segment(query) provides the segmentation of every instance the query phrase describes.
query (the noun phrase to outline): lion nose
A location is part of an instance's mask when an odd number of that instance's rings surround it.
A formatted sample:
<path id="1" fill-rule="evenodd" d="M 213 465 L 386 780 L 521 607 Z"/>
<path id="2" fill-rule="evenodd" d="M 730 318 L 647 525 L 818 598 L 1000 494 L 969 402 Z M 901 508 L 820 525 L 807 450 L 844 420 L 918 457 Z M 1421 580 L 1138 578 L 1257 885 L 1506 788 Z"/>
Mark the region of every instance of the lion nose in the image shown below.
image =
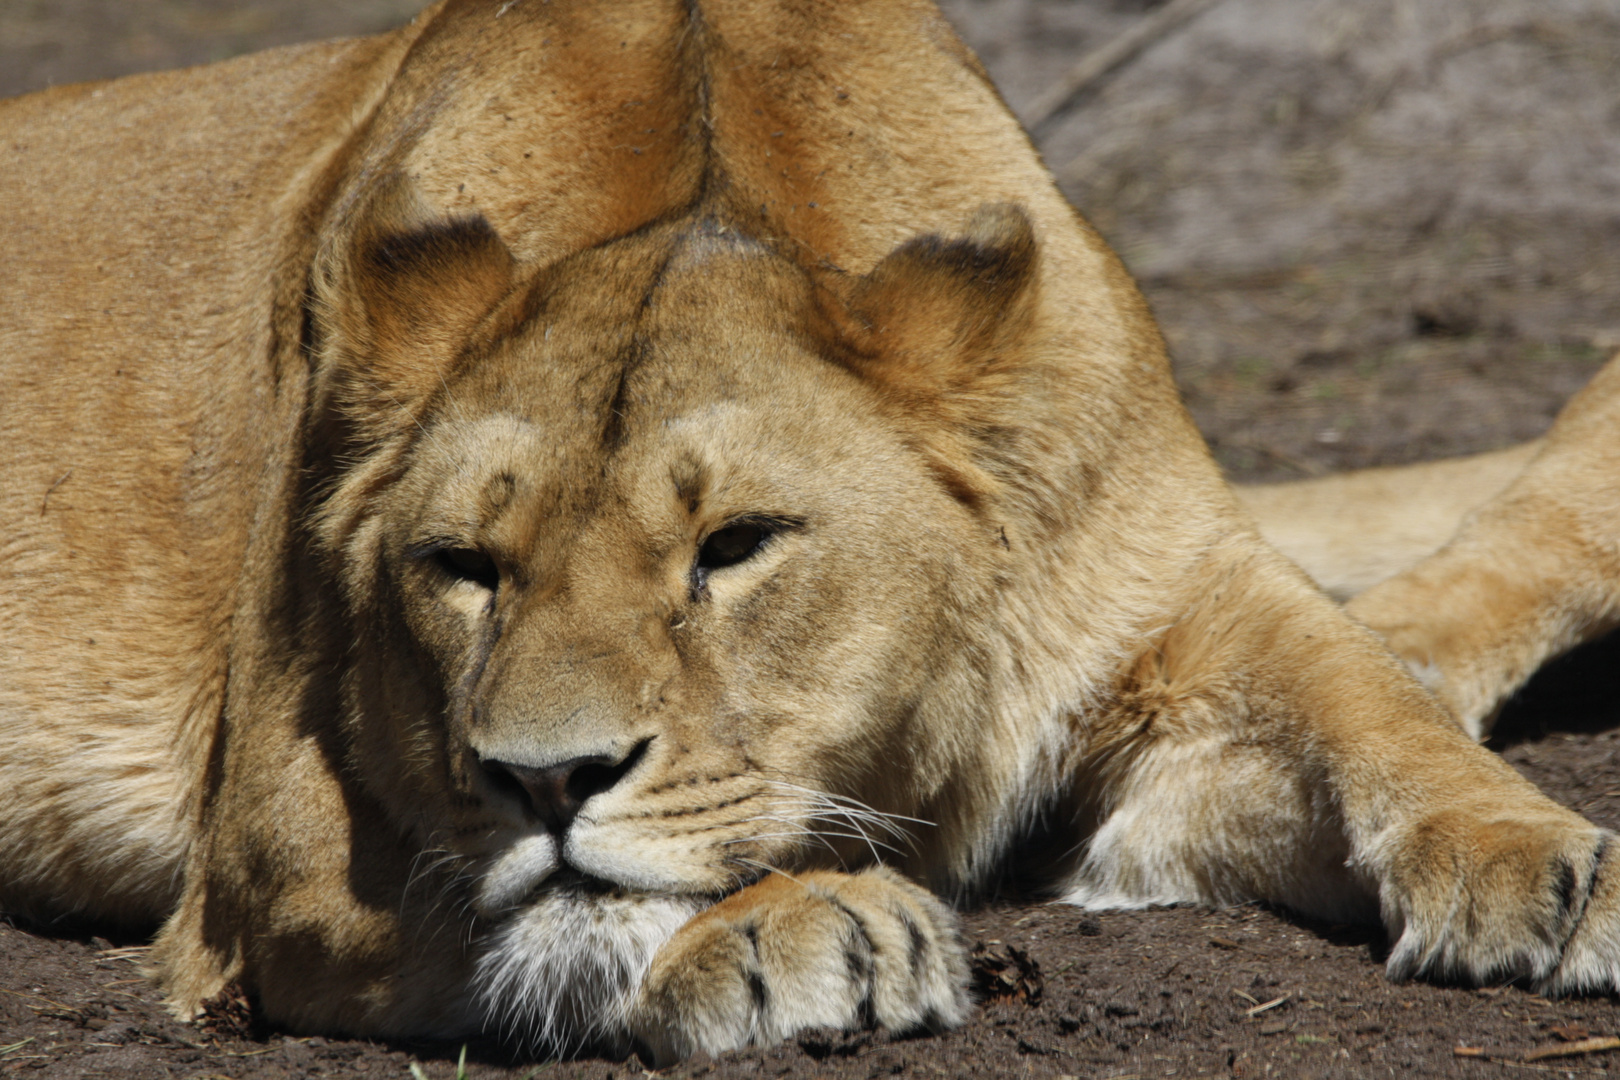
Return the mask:
<path id="1" fill-rule="evenodd" d="M 515 794 L 553 835 L 560 836 L 573 821 L 587 800 L 612 788 L 631 770 L 642 755 L 646 744 L 642 744 L 621 760 L 603 756 L 581 756 L 547 767 L 532 767 L 494 760 L 484 760 L 483 766 L 497 786 Z"/>

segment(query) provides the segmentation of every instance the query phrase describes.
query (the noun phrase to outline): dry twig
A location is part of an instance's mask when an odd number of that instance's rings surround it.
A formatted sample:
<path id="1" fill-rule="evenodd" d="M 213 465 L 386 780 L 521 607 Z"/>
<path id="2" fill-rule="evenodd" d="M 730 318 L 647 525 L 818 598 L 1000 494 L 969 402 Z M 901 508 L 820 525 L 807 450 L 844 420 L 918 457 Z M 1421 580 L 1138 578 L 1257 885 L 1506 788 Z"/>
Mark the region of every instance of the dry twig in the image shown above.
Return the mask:
<path id="1" fill-rule="evenodd" d="M 1084 55 L 1051 87 L 1031 104 L 1025 114 L 1026 125 L 1033 134 L 1067 109 L 1082 92 L 1137 56 L 1147 48 L 1209 7 L 1216 0 L 1172 0 L 1102 46 Z"/>
<path id="2" fill-rule="evenodd" d="M 1245 1010 L 1245 1017 L 1253 1017 L 1277 1007 L 1289 1000 L 1292 994 L 1285 994 L 1279 997 Z"/>
<path id="3" fill-rule="evenodd" d="M 1583 1039 L 1572 1042 L 1547 1045 L 1530 1051 L 1524 1055 L 1523 1061 L 1532 1062 L 1546 1059 L 1581 1055 L 1597 1052 L 1620 1049 L 1620 1037 L 1609 1036 Z"/>

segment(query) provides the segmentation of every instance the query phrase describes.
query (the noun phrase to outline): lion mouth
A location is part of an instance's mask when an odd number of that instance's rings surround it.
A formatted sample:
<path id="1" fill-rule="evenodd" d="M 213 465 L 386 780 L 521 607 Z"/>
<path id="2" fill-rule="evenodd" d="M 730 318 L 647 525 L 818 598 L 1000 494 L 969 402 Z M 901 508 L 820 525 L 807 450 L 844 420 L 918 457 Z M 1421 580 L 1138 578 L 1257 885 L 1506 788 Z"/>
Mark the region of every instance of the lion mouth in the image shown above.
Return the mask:
<path id="1" fill-rule="evenodd" d="M 635 891 L 608 879 L 593 875 L 566 863 L 537 883 L 527 899 L 531 901 L 543 894 L 558 892 L 569 892 L 586 896 L 629 895 Z"/>
<path id="2" fill-rule="evenodd" d="M 723 883 L 714 881 L 686 888 L 658 883 L 649 886 L 633 881 L 626 881 L 578 864 L 568 857 L 566 845 L 547 832 L 523 837 L 492 858 L 475 889 L 472 905 L 480 916 L 493 920 L 504 919 L 549 900 L 565 900 L 682 898 L 708 905 L 767 876 L 774 868 L 761 863 L 731 866 Z"/>
<path id="3" fill-rule="evenodd" d="M 548 836 L 526 838 L 501 857 L 485 876 L 477 898 L 478 912 L 487 917 L 512 914 L 551 896 L 568 895 L 583 898 L 632 895 L 637 892 L 609 879 L 589 873 L 567 862 L 555 854 L 555 843 L 551 844 L 552 852 L 544 851 Z"/>
<path id="4" fill-rule="evenodd" d="M 568 860 L 556 838 L 548 833 L 540 833 L 518 840 L 495 858 L 483 876 L 474 898 L 474 906 L 480 915 L 491 919 L 507 916 L 552 897 L 598 898 L 613 897 L 628 898 L 666 895 L 666 891 L 640 888 L 585 869 Z"/>

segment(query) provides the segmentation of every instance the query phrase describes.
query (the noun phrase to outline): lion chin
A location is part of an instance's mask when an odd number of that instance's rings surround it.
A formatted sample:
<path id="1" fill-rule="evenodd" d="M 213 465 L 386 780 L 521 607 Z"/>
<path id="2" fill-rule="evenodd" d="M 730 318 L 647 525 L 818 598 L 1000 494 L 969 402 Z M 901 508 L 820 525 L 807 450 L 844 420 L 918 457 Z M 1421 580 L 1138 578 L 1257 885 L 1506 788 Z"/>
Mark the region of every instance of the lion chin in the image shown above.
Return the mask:
<path id="1" fill-rule="evenodd" d="M 654 1063 L 777 1041 L 810 1027 L 943 1031 L 971 1015 L 967 962 L 954 908 L 1014 877 L 1090 907 L 1267 900 L 1317 917 L 1379 920 L 1395 941 L 1388 973 L 1476 982 L 1527 978 L 1545 992 L 1620 991 L 1620 846 L 1476 744 L 1387 648 L 1267 543 L 1221 478 L 1178 397 L 1159 333 L 1122 265 L 1066 203 L 979 65 L 926 0 L 441 1 L 400 31 L 23 97 L 1 108 L 0 406 L 9 436 L 0 447 L 0 905 L 157 927 L 152 973 L 180 1016 L 237 984 L 269 1021 L 294 1031 L 413 1037 L 493 1031 L 546 1053 L 637 1050 Z M 1615 425 L 1612 368 L 1572 407 L 1508 504 L 1403 600 L 1377 585 L 1353 602 L 1408 658 L 1437 665 L 1443 697 L 1503 659 L 1481 702 L 1569 638 L 1614 620 L 1613 501 L 1566 499 L 1620 473 L 1591 466 Z M 1509 607 L 1546 633 L 1519 652 L 1425 628 L 1422 612 L 1452 612 L 1474 629 Z M 1494 571 L 1532 556 L 1546 572 L 1525 583 Z M 1562 516 L 1555 544 L 1532 525 L 1548 504 Z"/>
<path id="2" fill-rule="evenodd" d="M 472 909 L 498 927 L 483 942 L 472 984 L 479 1016 L 489 1019 L 506 1038 L 545 1054 L 574 1053 L 589 1047 L 623 1056 L 630 1048 L 626 1038 L 636 997 L 657 952 L 692 917 L 713 903 L 713 898 L 641 893 L 586 874 L 563 861 L 556 838 L 545 832 L 519 839 L 491 861 L 473 890 Z"/>
<path id="3" fill-rule="evenodd" d="M 629 1031 L 637 995 L 658 950 L 707 904 L 690 898 L 635 895 L 576 882 L 547 889 L 508 917 L 485 945 L 473 979 L 481 1015 L 492 1018 L 501 1033 L 546 1054 L 575 1052 L 587 1046 L 622 1054 L 628 1050 L 625 1033 Z"/>

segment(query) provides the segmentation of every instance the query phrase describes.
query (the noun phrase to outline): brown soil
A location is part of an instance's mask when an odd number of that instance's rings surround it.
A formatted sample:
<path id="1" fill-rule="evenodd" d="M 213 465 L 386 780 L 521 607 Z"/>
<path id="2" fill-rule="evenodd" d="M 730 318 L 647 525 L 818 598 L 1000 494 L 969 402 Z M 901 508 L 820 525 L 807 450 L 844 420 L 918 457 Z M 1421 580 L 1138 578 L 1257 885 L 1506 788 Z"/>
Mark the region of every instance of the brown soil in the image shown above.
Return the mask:
<path id="1" fill-rule="evenodd" d="M 1042 134 L 1041 147 L 1070 194 L 1122 251 L 1163 320 L 1189 404 L 1226 468 L 1238 479 L 1277 478 L 1496 447 L 1536 434 L 1620 338 L 1620 15 L 1611 0 L 1223 0 L 1094 87 Z M 1523 1062 L 1526 1052 L 1620 1032 L 1620 1009 L 1612 998 L 1548 1002 L 1516 986 L 1480 990 L 1387 983 L 1379 966 L 1386 944 L 1375 930 L 1309 924 L 1261 907 L 1091 914 L 1028 902 L 986 907 L 965 918 L 990 998 L 963 1031 L 901 1041 L 820 1032 L 777 1048 L 688 1063 L 670 1073 L 679 1077 L 1080 1076 L 1115 1077 L 1595 1074 L 1620 1063 L 1604 1052 Z M 403 1076 L 414 1061 L 431 1077 L 452 1077 L 459 1047 L 295 1038 L 222 1019 L 209 1029 L 170 1020 L 138 973 L 140 941 L 97 938 L 90 929 L 0 925 L 0 1073 L 48 1076 L 285 1077 L 329 1074 Z M 228 0 L 11 0 L 0 5 L 0 95 L 62 82 L 220 58 L 267 45 L 381 28 L 411 13 L 414 0 L 232 2 Z M 1496 748 L 1549 794 L 1613 828 L 1620 820 L 1620 639 L 1554 664 L 1512 706 Z M 1152 14 L 1152 0 L 949 0 L 948 12 L 985 59 L 1015 109 L 1024 107 L 1077 57 Z M 590 1060 L 543 1065 L 538 1077 L 637 1077 L 638 1064 Z M 468 1075 L 527 1077 L 534 1066 L 474 1044 Z"/>

